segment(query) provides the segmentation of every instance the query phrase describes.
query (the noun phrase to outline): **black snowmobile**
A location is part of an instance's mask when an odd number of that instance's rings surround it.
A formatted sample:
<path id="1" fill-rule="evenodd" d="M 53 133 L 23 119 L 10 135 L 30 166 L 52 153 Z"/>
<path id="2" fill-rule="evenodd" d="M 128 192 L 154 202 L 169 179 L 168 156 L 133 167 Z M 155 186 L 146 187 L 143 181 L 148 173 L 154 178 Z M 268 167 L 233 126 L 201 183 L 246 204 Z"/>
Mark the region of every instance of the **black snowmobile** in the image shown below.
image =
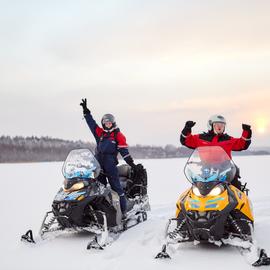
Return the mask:
<path id="1" fill-rule="evenodd" d="M 86 231 L 92 233 L 93 236 L 87 247 L 88 249 L 93 248 L 97 248 L 101 249 L 108 244 L 121 232 L 147 219 L 147 212 L 150 208 L 147 192 L 147 175 L 146 171 L 141 164 L 137 165 L 136 174 L 128 164 L 118 166 L 120 181 L 127 198 L 127 212 L 124 218 L 122 215 L 118 194 L 111 189 L 109 185 L 105 186 L 98 181 L 98 176 L 103 173 L 98 162 L 91 151 L 87 149 L 78 149 L 70 152 L 62 168 L 62 172 L 65 179 L 64 184 L 57 193 L 52 204 L 52 210 L 46 213 L 39 232 L 39 238 L 43 240 L 51 236 L 55 237 L 60 234 L 70 232 L 79 232 Z M 26 234 L 22 235 L 21 240 L 26 242 L 35 243 L 33 236 L 32 230 L 28 230 Z"/>

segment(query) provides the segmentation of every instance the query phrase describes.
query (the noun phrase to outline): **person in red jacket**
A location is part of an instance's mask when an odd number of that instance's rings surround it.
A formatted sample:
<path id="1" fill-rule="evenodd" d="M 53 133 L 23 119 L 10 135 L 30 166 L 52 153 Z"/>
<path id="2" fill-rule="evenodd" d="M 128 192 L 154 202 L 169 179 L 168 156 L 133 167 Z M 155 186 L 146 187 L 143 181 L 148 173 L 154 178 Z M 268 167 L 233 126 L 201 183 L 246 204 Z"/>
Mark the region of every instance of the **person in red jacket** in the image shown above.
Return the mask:
<path id="1" fill-rule="evenodd" d="M 231 159 L 231 151 L 240 151 L 248 149 L 248 148 L 251 143 L 251 139 L 252 133 L 251 126 L 246 124 L 242 124 L 242 128 L 243 130 L 241 138 L 235 138 L 225 133 L 226 121 L 224 117 L 220 115 L 214 115 L 209 118 L 207 125 L 208 132 L 193 135 L 191 132 L 192 127 L 197 123 L 192 121 L 187 121 L 184 128 L 181 133 L 180 138 L 181 144 L 189 148 L 194 149 L 201 146 L 219 146 L 223 148 L 226 152 Z M 237 172 L 232 184 L 241 189 L 241 182 L 237 179 L 240 178 L 239 173 L 239 168 Z"/>

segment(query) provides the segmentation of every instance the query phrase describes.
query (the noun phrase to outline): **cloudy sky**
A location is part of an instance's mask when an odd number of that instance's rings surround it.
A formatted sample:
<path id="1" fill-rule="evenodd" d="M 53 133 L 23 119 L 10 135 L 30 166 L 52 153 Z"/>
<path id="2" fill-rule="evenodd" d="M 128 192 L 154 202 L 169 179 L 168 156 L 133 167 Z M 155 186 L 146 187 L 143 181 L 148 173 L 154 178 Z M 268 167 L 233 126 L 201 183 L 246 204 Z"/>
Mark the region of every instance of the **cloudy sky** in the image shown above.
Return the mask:
<path id="1" fill-rule="evenodd" d="M 0 0 L 0 32 L 1 36 L 0 49 L 0 111 L 1 135 L 48 136 L 74 140 L 78 139 L 94 141 L 82 117 L 82 113 L 79 105 L 81 98 L 87 98 L 90 109 L 98 122 L 104 113 L 114 113 L 119 126 L 131 145 L 138 144 L 164 145 L 169 144 L 179 145 L 179 134 L 186 120 L 196 121 L 194 132 L 206 131 L 206 122 L 211 114 L 223 114 L 228 121 L 227 132 L 231 135 L 237 137 L 241 135 L 241 123 L 252 124 L 254 135 L 253 146 L 270 146 L 270 0 L 253 1 L 247 0 L 182 0 L 79 0 L 75 1 L 61 0 L 23 0 Z"/>

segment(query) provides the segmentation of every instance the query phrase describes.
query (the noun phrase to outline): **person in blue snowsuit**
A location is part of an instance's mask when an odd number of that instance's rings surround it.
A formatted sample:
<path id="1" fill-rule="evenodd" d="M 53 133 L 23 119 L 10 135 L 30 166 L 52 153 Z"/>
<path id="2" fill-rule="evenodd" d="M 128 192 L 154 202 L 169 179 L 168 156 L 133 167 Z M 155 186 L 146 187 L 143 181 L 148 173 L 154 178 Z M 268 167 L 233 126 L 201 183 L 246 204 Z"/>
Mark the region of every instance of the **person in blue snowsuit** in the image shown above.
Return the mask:
<path id="1" fill-rule="evenodd" d="M 100 174 L 98 180 L 105 185 L 107 184 L 107 178 L 112 189 L 119 195 L 120 199 L 120 204 L 121 210 L 123 215 L 125 215 L 127 208 L 127 201 L 122 187 L 120 183 L 117 166 L 118 162 L 117 156 L 119 152 L 127 164 L 132 167 L 136 173 L 136 166 L 129 152 L 125 137 L 116 124 L 115 117 L 111 114 L 105 114 L 102 118 L 101 122 L 102 128 L 98 126 L 96 122 L 93 118 L 90 111 L 87 107 L 87 99 L 82 99 L 81 105 L 83 109 L 84 117 L 91 131 L 95 138 L 97 144 L 96 151 L 96 157 L 100 164 L 104 174 Z"/>

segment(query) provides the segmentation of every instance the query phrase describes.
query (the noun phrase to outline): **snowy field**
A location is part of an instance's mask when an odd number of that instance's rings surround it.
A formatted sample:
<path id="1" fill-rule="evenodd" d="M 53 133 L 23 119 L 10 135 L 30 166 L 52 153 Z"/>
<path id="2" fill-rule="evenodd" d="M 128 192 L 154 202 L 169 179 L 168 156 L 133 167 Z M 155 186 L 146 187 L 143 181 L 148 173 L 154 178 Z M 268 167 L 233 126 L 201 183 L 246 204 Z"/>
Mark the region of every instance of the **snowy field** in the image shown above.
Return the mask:
<path id="1" fill-rule="evenodd" d="M 148 192 L 152 209 L 146 222 L 140 224 L 123 233 L 119 239 L 102 251 L 85 249 L 89 239 L 88 233 L 64 236 L 33 246 L 26 245 L 20 241 L 20 236 L 30 228 L 37 234 L 45 212 L 50 209 L 51 203 L 63 180 L 61 172 L 62 163 L 0 164 L 1 182 L 2 189 L 0 203 L 1 216 L 0 227 L 0 270 L 7 270 L 25 269 L 29 270 L 46 269 L 72 269 L 89 270 L 93 269 L 106 270 L 123 269 L 127 270 L 148 269 L 162 270 L 179 269 L 193 269 L 198 266 L 202 269 L 216 268 L 221 269 L 252 269 L 234 247 L 199 246 L 195 246 L 191 243 L 182 244 L 176 251 L 169 250 L 173 260 L 155 260 L 154 257 L 160 249 L 162 242 L 162 236 L 167 220 L 175 214 L 175 203 L 180 193 L 189 187 L 189 183 L 185 178 L 183 170 L 186 159 L 160 159 L 158 160 L 144 160 L 135 162 L 142 162 L 147 169 L 148 173 L 149 188 Z M 243 182 L 247 181 L 250 189 L 250 197 L 253 203 L 255 218 L 255 235 L 259 245 L 263 247 L 270 253 L 270 181 L 269 177 L 270 156 L 247 156 L 234 158 L 235 163 L 239 166 Z M 263 270 L 269 267 L 262 267 Z"/>

